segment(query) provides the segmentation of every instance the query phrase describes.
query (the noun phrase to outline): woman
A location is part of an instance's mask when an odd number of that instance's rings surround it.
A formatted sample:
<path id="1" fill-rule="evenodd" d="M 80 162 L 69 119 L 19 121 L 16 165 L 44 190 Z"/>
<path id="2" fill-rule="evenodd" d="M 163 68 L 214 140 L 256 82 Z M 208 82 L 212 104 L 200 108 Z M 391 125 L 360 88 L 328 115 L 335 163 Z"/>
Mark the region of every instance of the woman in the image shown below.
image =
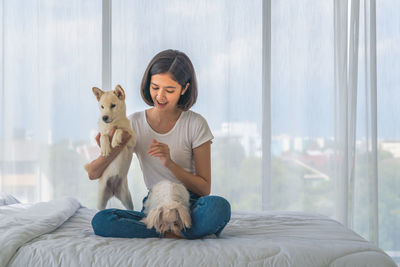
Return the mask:
<path id="1" fill-rule="evenodd" d="M 183 184 L 189 190 L 191 207 L 192 227 L 182 230 L 179 237 L 170 232 L 161 234 L 152 229 L 148 229 L 140 220 L 146 216 L 143 212 L 113 209 L 104 210 L 97 213 L 92 220 L 93 231 L 98 235 L 109 237 L 134 237 L 141 238 L 152 237 L 183 238 L 194 239 L 213 234 L 218 237 L 230 218 L 230 204 L 224 198 L 217 196 L 209 196 L 211 189 L 211 143 L 213 136 L 205 119 L 200 115 L 189 110 L 195 104 L 197 97 L 197 83 L 194 68 L 189 58 L 182 52 L 175 50 L 166 50 L 157 54 L 150 62 L 143 76 L 141 87 L 141 94 L 144 101 L 152 107 L 144 111 L 135 113 L 129 116 L 132 127 L 137 135 L 137 142 L 134 150 L 139 160 L 146 186 L 149 190 L 158 182 L 164 179 Z M 97 179 L 118 154 L 129 139 L 129 135 L 125 134 L 122 146 L 113 149 L 110 155 L 105 158 L 101 156 L 90 164 L 88 173 L 90 179 Z M 143 203 L 147 200 L 145 196 Z"/>

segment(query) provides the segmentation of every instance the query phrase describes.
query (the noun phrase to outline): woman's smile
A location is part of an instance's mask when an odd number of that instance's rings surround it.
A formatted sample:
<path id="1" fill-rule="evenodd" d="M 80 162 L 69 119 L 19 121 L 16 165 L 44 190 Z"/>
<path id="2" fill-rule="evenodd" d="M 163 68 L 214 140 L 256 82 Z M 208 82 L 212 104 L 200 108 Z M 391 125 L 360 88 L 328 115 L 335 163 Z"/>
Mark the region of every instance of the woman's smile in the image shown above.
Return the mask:
<path id="1" fill-rule="evenodd" d="M 169 102 L 161 102 L 157 100 L 156 101 L 157 105 L 161 108 L 165 107 L 168 103 Z"/>

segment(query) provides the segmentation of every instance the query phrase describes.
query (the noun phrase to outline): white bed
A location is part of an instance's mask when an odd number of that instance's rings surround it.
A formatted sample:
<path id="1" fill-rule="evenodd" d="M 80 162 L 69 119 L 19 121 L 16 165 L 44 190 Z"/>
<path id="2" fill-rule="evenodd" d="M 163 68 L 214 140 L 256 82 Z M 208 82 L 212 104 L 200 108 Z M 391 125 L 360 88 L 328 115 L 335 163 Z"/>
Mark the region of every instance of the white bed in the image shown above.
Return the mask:
<path id="1" fill-rule="evenodd" d="M 94 235 L 90 222 L 96 211 L 81 206 L 75 198 L 61 198 L 53 201 L 34 204 L 8 203 L 0 204 L 0 266 L 147 266 L 319 266 L 397 266 L 390 257 L 374 245 L 332 219 L 319 215 L 294 212 L 233 213 L 231 220 L 222 233 L 220 238 L 192 240 L 160 239 L 156 238 L 146 239 L 134 239 L 104 238 Z"/>

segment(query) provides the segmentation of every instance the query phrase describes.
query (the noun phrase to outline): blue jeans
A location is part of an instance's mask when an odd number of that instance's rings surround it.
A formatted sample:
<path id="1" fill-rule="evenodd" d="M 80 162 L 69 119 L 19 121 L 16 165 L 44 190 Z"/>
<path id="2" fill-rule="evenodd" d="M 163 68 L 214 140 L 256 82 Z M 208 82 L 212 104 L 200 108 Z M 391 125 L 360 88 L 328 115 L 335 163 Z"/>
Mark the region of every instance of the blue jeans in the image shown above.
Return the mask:
<path id="1" fill-rule="evenodd" d="M 208 196 L 200 197 L 190 191 L 190 207 L 192 223 L 191 227 L 181 231 L 181 236 L 190 239 L 200 238 L 207 235 L 214 234 L 219 235 L 230 219 L 231 211 L 229 202 L 224 198 L 217 196 Z M 96 235 L 107 237 L 136 238 L 140 238 L 163 237 L 163 235 L 156 231 L 155 228 L 147 229 L 145 224 L 139 221 L 146 216 L 143 212 L 143 207 L 141 212 L 137 211 L 114 209 L 108 209 L 100 211 L 93 217 L 92 222 L 93 229 Z M 147 195 L 143 200 L 143 204 L 147 199 Z"/>

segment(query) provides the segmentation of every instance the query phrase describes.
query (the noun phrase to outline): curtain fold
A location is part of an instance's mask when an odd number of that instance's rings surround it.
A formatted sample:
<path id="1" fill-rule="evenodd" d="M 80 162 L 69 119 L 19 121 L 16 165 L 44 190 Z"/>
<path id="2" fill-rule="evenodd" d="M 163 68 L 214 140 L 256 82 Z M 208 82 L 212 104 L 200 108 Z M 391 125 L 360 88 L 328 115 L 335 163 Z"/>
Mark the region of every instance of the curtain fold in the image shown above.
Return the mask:
<path id="1" fill-rule="evenodd" d="M 363 10 L 363 16 L 360 16 L 360 0 L 341 1 L 337 0 L 334 5 L 335 28 L 334 32 L 335 54 L 334 58 L 335 72 L 335 134 L 337 159 L 335 177 L 337 182 L 336 193 L 337 206 L 336 213 L 337 219 L 347 226 L 354 229 L 354 218 L 363 213 L 363 209 L 367 209 L 369 225 L 369 239 L 378 244 L 378 212 L 377 205 L 378 201 L 377 170 L 377 112 L 376 105 L 377 101 L 376 92 L 376 59 L 375 6 L 374 1 L 362 0 Z M 356 179 L 366 179 L 356 175 L 355 170 L 360 161 L 356 161 L 357 149 L 356 145 L 357 123 L 358 119 L 365 119 L 361 123 L 365 125 L 363 132 L 358 136 L 365 136 L 367 149 L 366 158 L 366 167 L 368 190 L 362 198 L 368 200 L 367 207 L 357 204 L 355 196 L 360 190 L 356 185 Z M 360 100 L 364 102 L 366 116 L 362 117 L 357 113 L 358 109 L 357 105 Z M 360 24 L 364 27 L 364 38 L 359 40 Z M 359 61 L 359 45 L 364 49 L 363 59 Z M 358 85 L 359 71 L 365 79 L 362 83 Z M 359 94 L 366 94 L 362 99 Z"/>
<path id="2" fill-rule="evenodd" d="M 262 3 L 263 16 L 262 27 L 262 40 L 263 44 L 262 53 L 262 115 L 262 167 L 262 210 L 271 210 L 271 152 L 271 147 L 271 1 L 267 0 Z"/>
<path id="3" fill-rule="evenodd" d="M 351 90 L 348 86 L 349 53 L 348 48 L 348 1 L 335 0 L 334 3 L 334 47 L 335 51 L 334 56 L 334 83 L 335 99 L 334 114 L 335 118 L 334 122 L 336 150 L 335 148 L 337 162 L 335 175 L 336 185 L 336 213 L 337 219 L 347 226 L 349 221 L 348 218 L 349 191 L 348 184 L 351 179 L 350 175 L 353 164 L 351 164 L 352 154 L 351 148 L 353 148 L 351 138 L 352 134 L 351 130 L 353 129 L 352 124 L 356 122 L 348 115 L 352 113 L 349 109 L 349 103 L 351 103 L 349 96 L 352 96 Z"/>
<path id="4" fill-rule="evenodd" d="M 369 231 L 370 235 L 370 240 L 377 244 L 379 243 L 378 206 L 378 162 L 377 157 L 378 153 L 377 122 L 377 80 L 376 29 L 376 4 L 374 0 L 364 0 L 364 37 L 365 76 L 365 84 L 364 86 L 366 98 L 366 124 L 367 142 L 368 174 L 369 186 L 369 198 L 370 214 L 369 223 L 370 227 Z"/>

